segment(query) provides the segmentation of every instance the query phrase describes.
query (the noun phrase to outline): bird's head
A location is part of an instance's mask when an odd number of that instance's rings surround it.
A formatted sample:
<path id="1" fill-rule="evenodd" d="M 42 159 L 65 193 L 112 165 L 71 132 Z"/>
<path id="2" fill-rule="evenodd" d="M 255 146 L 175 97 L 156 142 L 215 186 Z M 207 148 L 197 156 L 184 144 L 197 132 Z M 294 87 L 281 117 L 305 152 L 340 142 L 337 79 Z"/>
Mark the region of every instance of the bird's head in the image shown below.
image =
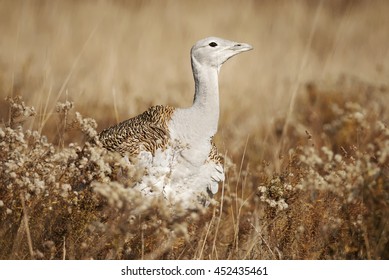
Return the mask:
<path id="1" fill-rule="evenodd" d="M 199 41 L 192 47 L 191 51 L 191 55 L 192 63 L 200 64 L 202 66 L 214 67 L 220 69 L 221 65 L 230 58 L 242 52 L 248 51 L 252 49 L 251 45 L 244 43 L 240 43 L 220 38 L 214 37 L 209 37 Z"/>

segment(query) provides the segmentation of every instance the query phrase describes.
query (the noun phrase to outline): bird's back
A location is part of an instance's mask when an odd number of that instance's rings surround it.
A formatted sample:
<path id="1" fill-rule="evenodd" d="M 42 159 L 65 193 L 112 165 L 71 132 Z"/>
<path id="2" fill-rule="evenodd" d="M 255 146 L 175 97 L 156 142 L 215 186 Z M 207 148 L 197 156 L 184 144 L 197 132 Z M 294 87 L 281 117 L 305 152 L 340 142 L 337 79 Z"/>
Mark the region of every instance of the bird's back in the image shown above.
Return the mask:
<path id="1" fill-rule="evenodd" d="M 174 111 L 174 107 L 158 105 L 149 108 L 148 110 L 141 114 L 102 131 L 99 135 L 99 140 L 105 148 L 111 151 L 115 151 L 130 157 L 135 157 L 142 151 L 147 151 L 153 154 L 159 148 L 166 148 L 169 140 L 169 136 L 168 123 L 170 120 Z"/>

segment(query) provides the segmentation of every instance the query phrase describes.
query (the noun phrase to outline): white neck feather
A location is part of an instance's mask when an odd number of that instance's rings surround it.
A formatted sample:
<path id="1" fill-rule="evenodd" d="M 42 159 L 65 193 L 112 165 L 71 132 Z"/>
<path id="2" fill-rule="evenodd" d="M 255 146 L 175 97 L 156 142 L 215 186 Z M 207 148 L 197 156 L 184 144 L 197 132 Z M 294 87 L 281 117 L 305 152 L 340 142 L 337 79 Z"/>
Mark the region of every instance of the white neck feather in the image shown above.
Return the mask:
<path id="1" fill-rule="evenodd" d="M 201 64 L 192 57 L 192 67 L 195 84 L 195 93 L 193 105 L 188 108 L 176 110 L 169 125 L 170 135 L 172 139 L 177 140 L 185 145 L 189 145 L 190 149 L 185 150 L 181 155 L 193 165 L 202 165 L 207 158 L 211 149 L 210 138 L 216 134 L 218 125 L 219 115 L 219 101 L 218 78 L 218 71 L 217 67 L 212 67 L 207 65 Z"/>
<path id="2" fill-rule="evenodd" d="M 219 116 L 219 96 L 218 75 L 219 69 L 206 65 L 202 65 L 196 61 L 196 59 L 192 57 L 192 68 L 195 84 L 195 92 L 193 104 L 191 108 L 193 113 L 193 118 L 200 121 L 204 130 L 204 136 L 212 136 L 216 133 L 218 124 Z"/>

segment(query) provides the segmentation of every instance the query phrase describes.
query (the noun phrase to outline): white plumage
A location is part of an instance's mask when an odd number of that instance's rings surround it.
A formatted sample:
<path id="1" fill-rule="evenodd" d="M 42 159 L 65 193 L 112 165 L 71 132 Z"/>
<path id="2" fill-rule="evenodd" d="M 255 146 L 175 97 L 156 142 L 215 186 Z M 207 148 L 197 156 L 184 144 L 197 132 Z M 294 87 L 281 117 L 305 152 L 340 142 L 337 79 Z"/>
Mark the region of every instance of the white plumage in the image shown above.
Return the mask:
<path id="1" fill-rule="evenodd" d="M 148 195 L 162 195 L 172 204 L 181 201 L 189 208 L 194 207 L 200 203 L 205 205 L 213 195 L 217 193 L 219 182 L 224 181 L 224 174 L 222 160 L 212 140 L 217 131 L 219 116 L 219 98 L 218 75 L 221 65 L 234 55 L 253 49 L 250 45 L 231 41 L 215 37 L 209 37 L 197 42 L 191 49 L 191 59 L 193 74 L 195 82 L 195 92 L 193 104 L 190 108 L 177 109 L 169 106 L 156 106 L 152 107 L 142 114 L 105 130 L 100 133 L 100 140 L 107 149 L 119 152 L 130 159 L 134 157 L 138 159 L 138 164 L 146 169 L 145 176 L 133 187 Z"/>

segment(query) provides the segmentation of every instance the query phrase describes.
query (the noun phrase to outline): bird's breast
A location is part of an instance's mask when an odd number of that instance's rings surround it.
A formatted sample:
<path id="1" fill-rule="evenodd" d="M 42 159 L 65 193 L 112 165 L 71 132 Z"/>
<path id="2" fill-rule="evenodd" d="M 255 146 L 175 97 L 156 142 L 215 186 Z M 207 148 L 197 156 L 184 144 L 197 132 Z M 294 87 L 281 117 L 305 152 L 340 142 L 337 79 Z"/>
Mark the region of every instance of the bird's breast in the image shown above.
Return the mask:
<path id="1" fill-rule="evenodd" d="M 206 124 L 199 122 L 194 121 L 189 115 L 181 114 L 173 115 L 173 116 L 168 126 L 169 128 L 170 138 L 171 144 L 179 151 L 179 155 L 183 161 L 187 161 L 195 166 L 199 166 L 203 164 L 207 159 L 210 153 L 211 149 L 211 144 L 210 140 L 214 133 L 212 132 Z"/>

